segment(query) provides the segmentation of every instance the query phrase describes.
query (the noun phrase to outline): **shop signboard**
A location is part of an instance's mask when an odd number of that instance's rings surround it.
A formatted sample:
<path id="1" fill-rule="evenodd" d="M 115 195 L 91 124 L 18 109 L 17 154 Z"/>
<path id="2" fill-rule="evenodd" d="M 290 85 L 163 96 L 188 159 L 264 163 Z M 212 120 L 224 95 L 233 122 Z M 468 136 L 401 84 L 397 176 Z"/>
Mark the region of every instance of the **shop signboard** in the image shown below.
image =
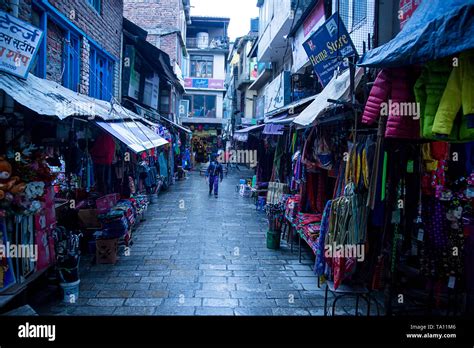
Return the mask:
<path id="1" fill-rule="evenodd" d="M 312 33 L 314 28 L 316 27 L 320 20 L 324 18 L 324 2 L 322 1 L 318 1 L 317 5 L 315 6 L 307 18 L 304 20 L 303 25 L 304 35 L 305 37 L 311 34 Z"/>
<path id="2" fill-rule="evenodd" d="M 186 78 L 185 81 L 185 88 L 207 89 L 224 89 L 224 80 L 213 79 L 201 78 Z"/>
<path id="3" fill-rule="evenodd" d="M 263 119 L 264 119 L 265 113 L 265 95 L 263 95 L 258 97 L 257 96 L 255 110 L 256 119 L 260 120 Z"/>
<path id="4" fill-rule="evenodd" d="M 153 108 L 154 109 L 158 109 L 159 89 L 160 80 L 158 75 L 157 73 L 153 73 L 153 74 L 147 77 L 146 76 L 144 88 L 143 103 Z"/>
<path id="5" fill-rule="evenodd" d="M 400 28 L 401 30 L 406 23 L 411 17 L 416 9 L 417 9 L 421 2 L 421 0 L 400 0 L 399 7 L 399 12 Z"/>
<path id="6" fill-rule="evenodd" d="M 265 97 L 265 101 L 264 112 L 265 114 L 282 107 L 286 105 L 290 102 L 290 71 L 284 71 L 278 76 L 269 84 L 265 88 L 264 93 Z"/>
<path id="7" fill-rule="evenodd" d="M 179 118 L 185 118 L 191 116 L 189 112 L 190 106 L 190 101 L 188 100 L 182 100 L 180 101 L 179 110 Z"/>
<path id="8" fill-rule="evenodd" d="M 126 45 L 124 52 L 123 76 L 122 83 L 124 94 L 137 100 L 139 99 L 140 75 L 138 71 L 140 63 L 138 56 L 135 49 L 132 45 Z"/>
<path id="9" fill-rule="evenodd" d="M 348 68 L 348 63 L 341 59 L 352 56 L 357 56 L 357 52 L 344 24 L 336 11 L 303 45 L 305 50 L 313 66 L 314 70 L 323 86 L 326 86 L 333 77 L 336 70 L 338 69 L 342 72 Z"/>
<path id="10" fill-rule="evenodd" d="M 43 37 L 43 31 L 5 12 L 0 11 L 0 70 L 22 78 L 26 78 L 35 56 L 39 48 L 39 45 Z"/>
<path id="11" fill-rule="evenodd" d="M 292 72 L 296 73 L 300 72 L 300 69 L 307 65 L 309 61 L 303 45 L 313 34 L 318 28 L 322 26 L 325 22 L 324 1 L 319 1 L 315 7 L 312 10 L 308 17 L 304 20 L 303 24 L 297 31 L 294 40 L 295 40 L 293 50 L 293 61 Z"/>
<path id="12" fill-rule="evenodd" d="M 258 61 L 256 57 L 255 57 L 249 60 L 249 80 L 251 81 L 255 81 L 257 78 L 259 74 L 259 66 Z"/>

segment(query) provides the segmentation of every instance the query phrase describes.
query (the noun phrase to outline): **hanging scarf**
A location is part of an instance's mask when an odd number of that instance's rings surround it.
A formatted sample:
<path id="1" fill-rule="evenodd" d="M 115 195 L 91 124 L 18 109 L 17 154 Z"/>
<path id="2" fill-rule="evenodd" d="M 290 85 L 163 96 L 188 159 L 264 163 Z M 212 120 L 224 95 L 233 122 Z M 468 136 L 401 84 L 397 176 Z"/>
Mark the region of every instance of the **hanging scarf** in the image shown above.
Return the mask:
<path id="1" fill-rule="evenodd" d="M 324 253 L 325 249 L 325 241 L 329 228 L 329 223 L 331 212 L 332 202 L 330 199 L 326 204 L 324 209 L 322 218 L 321 223 L 320 234 L 318 240 L 318 248 L 315 261 L 314 267 L 314 271 L 316 275 L 321 276 L 323 275 L 325 267 L 325 257 Z"/>

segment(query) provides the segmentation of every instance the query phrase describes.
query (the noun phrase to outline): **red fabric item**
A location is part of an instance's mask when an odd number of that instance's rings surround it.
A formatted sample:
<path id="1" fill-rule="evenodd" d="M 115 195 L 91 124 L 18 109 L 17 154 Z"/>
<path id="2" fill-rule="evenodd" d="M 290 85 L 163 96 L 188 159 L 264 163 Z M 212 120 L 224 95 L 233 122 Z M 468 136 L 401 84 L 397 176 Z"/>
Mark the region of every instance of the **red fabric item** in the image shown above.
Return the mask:
<path id="1" fill-rule="evenodd" d="M 316 197 L 316 208 L 318 213 L 322 213 L 324 210 L 327 200 L 325 187 L 326 189 L 326 178 L 327 176 L 326 171 L 322 171 L 318 176 L 317 196 Z"/>
<path id="2" fill-rule="evenodd" d="M 114 157 L 115 149 L 115 143 L 114 139 L 111 135 L 107 133 L 102 133 L 96 140 L 90 152 L 94 163 L 104 165 L 111 165 Z"/>
<path id="3" fill-rule="evenodd" d="M 333 270 L 334 274 L 334 289 L 337 289 L 340 285 L 348 276 L 348 275 L 352 273 L 356 265 L 357 260 L 354 258 L 335 257 L 333 260 L 334 261 L 333 266 L 334 266 Z"/>
<path id="4" fill-rule="evenodd" d="M 317 211 L 316 202 L 316 193 L 317 187 L 316 178 L 316 174 L 312 173 L 308 173 L 307 178 L 307 198 L 308 202 L 306 202 L 306 207 L 310 208 L 311 212 L 315 212 Z"/>
<path id="5" fill-rule="evenodd" d="M 379 74 L 371 90 L 362 118 L 362 122 L 366 124 L 372 124 L 376 122 L 381 113 L 382 107 L 382 103 L 386 103 L 385 108 L 388 112 L 388 116 L 385 137 L 400 138 L 414 139 L 419 138 L 420 130 L 420 122 L 409 115 L 400 115 L 401 103 L 414 102 L 415 100 L 413 91 L 414 81 L 413 79 L 416 74 L 405 68 L 394 68 L 392 69 L 383 69 Z M 395 108 L 398 108 L 398 113 Z"/>
<path id="6" fill-rule="evenodd" d="M 431 154 L 432 158 L 439 161 L 443 160 L 447 160 L 449 156 L 449 144 L 446 142 L 433 142 L 430 144 L 431 150 Z"/>

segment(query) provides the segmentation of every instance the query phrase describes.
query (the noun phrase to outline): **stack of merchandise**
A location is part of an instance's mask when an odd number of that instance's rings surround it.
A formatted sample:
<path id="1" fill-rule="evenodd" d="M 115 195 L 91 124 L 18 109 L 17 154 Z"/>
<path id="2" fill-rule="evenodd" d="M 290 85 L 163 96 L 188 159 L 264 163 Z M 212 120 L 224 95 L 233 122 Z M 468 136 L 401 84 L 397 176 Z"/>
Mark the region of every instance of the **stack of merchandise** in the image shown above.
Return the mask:
<path id="1" fill-rule="evenodd" d="M 101 239 L 107 239 L 120 238 L 124 236 L 127 232 L 129 228 L 129 222 L 126 216 L 124 211 L 120 209 L 115 209 L 115 207 L 106 214 L 100 214 L 98 217 L 101 223 L 102 227 Z"/>
<path id="2" fill-rule="evenodd" d="M 294 222 L 297 230 L 302 238 L 306 240 L 307 243 L 311 248 L 316 255 L 318 248 L 318 240 L 320 232 L 321 226 L 321 214 L 307 214 L 299 213 L 296 217 Z"/>
<path id="3" fill-rule="evenodd" d="M 144 220 L 144 217 L 146 212 L 148 208 L 149 200 L 148 202 L 148 197 L 145 195 L 135 195 L 131 200 L 135 208 L 137 217 L 138 217 L 142 218 L 139 220 Z"/>
<path id="4" fill-rule="evenodd" d="M 300 195 L 292 195 L 294 196 L 289 196 L 286 200 L 285 217 L 289 222 L 293 223 L 296 216 L 300 209 L 300 205 L 301 197 Z"/>
<path id="5" fill-rule="evenodd" d="M 128 228 L 130 228 L 135 224 L 136 220 L 135 218 L 136 210 L 134 203 L 134 201 L 130 199 L 126 199 L 124 200 L 120 200 L 114 208 L 112 208 L 112 211 L 118 211 L 122 212 L 126 219 L 127 220 Z"/>

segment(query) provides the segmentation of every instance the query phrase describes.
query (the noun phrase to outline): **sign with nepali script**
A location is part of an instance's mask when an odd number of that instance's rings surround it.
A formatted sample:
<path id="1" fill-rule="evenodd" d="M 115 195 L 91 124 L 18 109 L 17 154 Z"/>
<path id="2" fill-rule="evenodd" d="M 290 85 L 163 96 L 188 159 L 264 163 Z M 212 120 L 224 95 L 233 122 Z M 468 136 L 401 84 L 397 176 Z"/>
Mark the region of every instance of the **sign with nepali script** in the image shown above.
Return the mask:
<path id="1" fill-rule="evenodd" d="M 224 89 L 224 80 L 213 79 L 201 78 L 186 78 L 185 81 L 185 88 L 207 89 Z"/>
<path id="2" fill-rule="evenodd" d="M 0 10 L 0 70 L 14 75 L 19 77 L 26 78 L 35 55 L 39 47 L 43 34 L 41 30 L 25 22 Z"/>
<path id="3" fill-rule="evenodd" d="M 348 68 L 348 64 L 344 62 L 344 58 L 351 56 L 356 56 L 357 52 L 344 24 L 336 11 L 303 45 L 303 46 L 313 66 L 314 70 L 323 86 L 326 86 L 332 79 L 335 71 L 339 68 L 341 72 Z"/>

